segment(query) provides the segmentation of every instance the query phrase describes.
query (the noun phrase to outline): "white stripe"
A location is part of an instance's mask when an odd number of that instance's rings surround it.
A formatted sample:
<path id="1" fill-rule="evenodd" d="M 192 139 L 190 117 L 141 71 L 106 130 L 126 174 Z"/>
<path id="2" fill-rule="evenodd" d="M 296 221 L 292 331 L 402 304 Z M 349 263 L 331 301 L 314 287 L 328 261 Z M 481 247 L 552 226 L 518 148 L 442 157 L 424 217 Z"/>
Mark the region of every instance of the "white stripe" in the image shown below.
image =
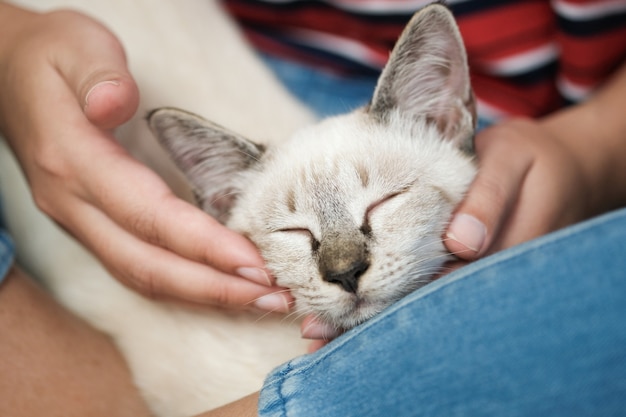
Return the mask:
<path id="1" fill-rule="evenodd" d="M 587 99 L 592 92 L 594 87 L 580 85 L 573 82 L 564 77 L 558 77 L 557 82 L 557 87 L 563 97 L 570 100 L 574 102 L 579 102 Z"/>
<path id="2" fill-rule="evenodd" d="M 537 68 L 557 59 L 559 50 L 556 43 L 550 43 L 522 53 L 495 61 L 489 62 L 485 64 L 484 69 L 492 75 L 508 76 L 521 74 Z"/>
<path id="3" fill-rule="evenodd" d="M 580 21 L 591 20 L 607 16 L 614 13 L 626 12 L 626 1 L 622 0 L 608 0 L 591 2 L 587 4 L 573 4 L 569 3 L 565 0 L 552 0 L 552 5 L 555 11 L 560 15 L 570 20 Z"/>
<path id="4" fill-rule="evenodd" d="M 321 0 L 340 9 L 356 12 L 376 14 L 391 13 L 412 13 L 432 2 L 432 0 L 345 0 Z M 304 0 L 263 0 L 268 3 L 279 3 L 283 4 L 294 3 Z M 448 3 L 464 1 L 467 0 L 453 0 Z"/>
<path id="5" fill-rule="evenodd" d="M 330 34 L 304 29 L 299 29 L 288 32 L 290 35 L 299 42 L 306 45 L 338 55 L 344 56 L 348 58 L 366 65 L 375 69 L 381 69 L 385 64 L 388 57 L 373 50 L 367 47 L 363 44 L 354 40 Z"/>
<path id="6" fill-rule="evenodd" d="M 334 1 L 330 0 L 325 0 L 325 2 L 333 5 L 339 8 L 355 12 L 370 13 L 412 13 L 430 3 L 432 0 L 411 0 L 401 1 L 379 0 L 372 0 L 368 1 L 360 0 L 338 0 Z"/>
<path id="7" fill-rule="evenodd" d="M 498 108 L 483 101 L 479 98 L 475 97 L 477 109 L 477 113 L 480 118 L 493 122 L 500 120 L 508 116 L 508 113 Z"/>

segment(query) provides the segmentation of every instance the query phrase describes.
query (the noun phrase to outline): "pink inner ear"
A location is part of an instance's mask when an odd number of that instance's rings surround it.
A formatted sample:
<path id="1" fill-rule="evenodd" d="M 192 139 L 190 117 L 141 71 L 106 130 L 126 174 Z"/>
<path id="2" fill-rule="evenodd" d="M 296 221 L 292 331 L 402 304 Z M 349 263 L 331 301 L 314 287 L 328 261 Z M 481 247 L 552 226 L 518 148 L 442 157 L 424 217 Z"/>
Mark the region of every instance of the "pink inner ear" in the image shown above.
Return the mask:
<path id="1" fill-rule="evenodd" d="M 395 103 L 395 108 L 405 115 L 413 119 L 425 119 L 437 128 L 444 140 L 452 141 L 457 146 L 469 151 L 475 123 L 475 106 L 471 89 L 464 45 L 454 19 L 449 10 L 440 5 L 428 6 L 416 14 L 401 37 L 383 74 L 381 88 L 376 89 L 381 93 L 383 102 Z"/>
<path id="2" fill-rule="evenodd" d="M 200 203 L 202 209 L 223 224 L 228 220 L 231 209 L 237 197 L 236 193 L 234 189 L 224 189 L 202 199 Z"/>
<path id="3" fill-rule="evenodd" d="M 439 112 L 435 117 L 435 123 L 443 139 L 450 141 L 457 147 L 468 152 L 473 153 L 473 137 L 476 125 L 476 111 L 474 97 L 470 90 L 467 100 L 463 101 L 459 98 L 452 106 Z"/>

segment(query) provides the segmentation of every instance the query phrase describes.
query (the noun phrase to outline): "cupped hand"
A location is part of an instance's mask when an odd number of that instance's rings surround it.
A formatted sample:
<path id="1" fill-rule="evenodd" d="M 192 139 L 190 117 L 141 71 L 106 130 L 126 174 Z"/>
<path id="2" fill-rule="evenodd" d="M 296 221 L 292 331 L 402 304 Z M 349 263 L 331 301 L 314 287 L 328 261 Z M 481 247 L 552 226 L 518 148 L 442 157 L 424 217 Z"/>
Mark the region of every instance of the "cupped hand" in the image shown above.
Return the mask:
<path id="1" fill-rule="evenodd" d="M 114 276 L 130 287 L 150 297 L 169 297 L 193 302 L 237 306 L 252 305 L 266 310 L 284 311 L 288 309 L 289 296 L 276 288 L 253 244 L 243 237 L 229 230 L 197 208 L 177 198 L 157 175 L 131 157 L 113 138 L 112 130 L 133 116 L 138 105 L 139 92 L 128 70 L 122 46 L 112 33 L 96 21 L 75 12 L 61 11 L 44 14 L 30 13 L 5 4 L 2 6 L 4 40 L 0 42 L 0 128 L 16 154 L 26 175 L 36 202 L 41 209 L 91 250 Z"/>
<path id="2" fill-rule="evenodd" d="M 512 119 L 481 131 L 476 137 L 475 143 L 479 168 L 478 173 L 464 200 L 457 209 L 446 235 L 445 243 L 448 249 L 462 259 L 472 260 L 526 241 L 580 220 L 590 211 L 587 205 L 588 186 L 583 167 L 574 152 L 549 129 L 539 121 L 526 119 Z"/>

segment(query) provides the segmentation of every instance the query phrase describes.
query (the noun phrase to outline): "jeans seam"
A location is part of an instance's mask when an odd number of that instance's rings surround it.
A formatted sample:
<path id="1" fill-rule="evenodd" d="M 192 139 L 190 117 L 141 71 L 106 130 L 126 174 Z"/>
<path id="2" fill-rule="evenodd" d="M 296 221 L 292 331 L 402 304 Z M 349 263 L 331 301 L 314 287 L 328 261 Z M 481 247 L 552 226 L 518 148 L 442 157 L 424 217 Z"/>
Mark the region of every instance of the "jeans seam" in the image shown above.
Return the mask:
<path id="1" fill-rule="evenodd" d="M 279 385 L 278 392 L 281 410 L 281 415 L 286 417 L 287 415 L 286 396 L 284 392 L 285 376 L 290 374 L 292 370 L 292 366 L 291 362 L 289 362 L 284 372 L 281 372 L 280 384 Z"/>

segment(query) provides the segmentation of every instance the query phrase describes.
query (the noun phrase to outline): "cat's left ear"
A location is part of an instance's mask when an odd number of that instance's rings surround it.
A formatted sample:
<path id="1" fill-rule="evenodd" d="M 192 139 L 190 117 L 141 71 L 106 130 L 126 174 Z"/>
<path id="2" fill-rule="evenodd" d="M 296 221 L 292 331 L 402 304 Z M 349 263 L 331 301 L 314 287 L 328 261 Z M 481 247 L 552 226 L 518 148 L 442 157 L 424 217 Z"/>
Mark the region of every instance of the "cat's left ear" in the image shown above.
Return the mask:
<path id="1" fill-rule="evenodd" d="M 153 133 L 191 183 L 197 200 L 202 209 L 224 224 L 228 218 L 232 207 L 241 189 L 241 174 L 255 165 L 264 153 L 264 147 L 194 114 L 174 108 L 159 108 L 151 112 L 147 117 L 148 123 Z"/>
<path id="2" fill-rule="evenodd" d="M 368 112 L 383 122 L 395 111 L 414 120 L 421 119 L 436 125 L 444 139 L 450 140 L 465 151 L 471 151 L 475 124 L 475 105 L 470 83 L 466 53 L 460 33 L 450 10 L 442 4 L 432 4 L 418 11 L 407 25 L 392 52 L 389 60 L 380 77 Z"/>

